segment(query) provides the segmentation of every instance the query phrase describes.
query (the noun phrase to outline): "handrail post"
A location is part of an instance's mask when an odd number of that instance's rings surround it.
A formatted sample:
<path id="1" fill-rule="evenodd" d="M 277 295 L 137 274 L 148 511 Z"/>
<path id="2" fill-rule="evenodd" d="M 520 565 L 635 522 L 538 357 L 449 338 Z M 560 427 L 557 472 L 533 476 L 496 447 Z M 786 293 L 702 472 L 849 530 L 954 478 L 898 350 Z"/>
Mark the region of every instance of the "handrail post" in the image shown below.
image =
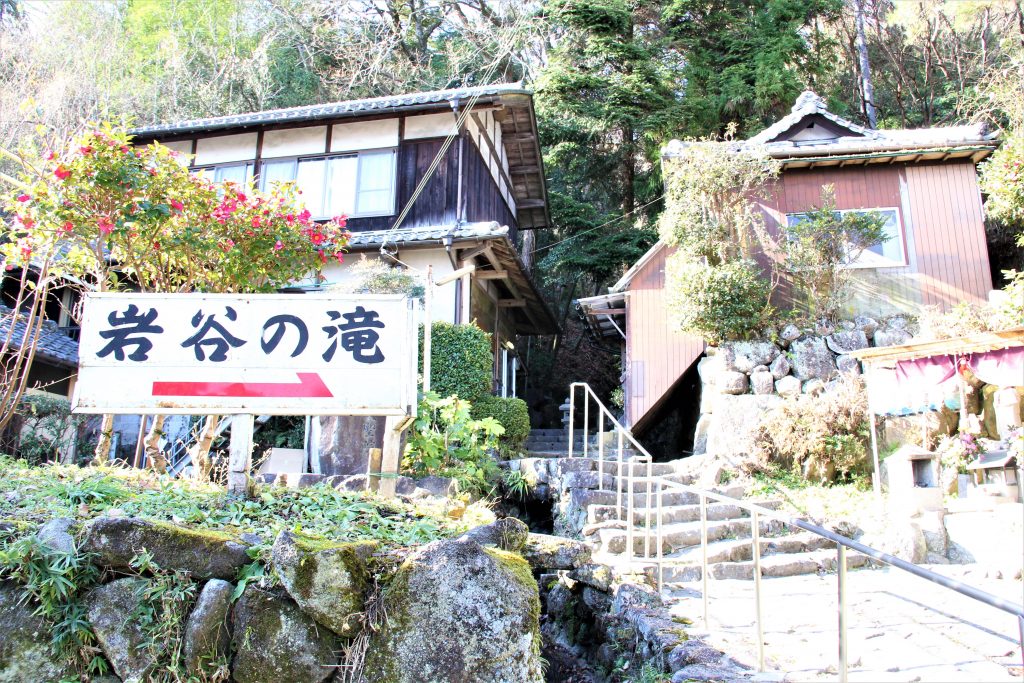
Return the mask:
<path id="1" fill-rule="evenodd" d="M 709 612 L 708 607 L 708 554 L 707 519 L 707 498 L 701 493 L 699 496 L 701 520 L 702 573 L 703 624 L 705 628 L 709 628 L 708 617 Z"/>
<path id="2" fill-rule="evenodd" d="M 645 514 L 646 522 L 644 544 L 645 561 L 651 558 L 650 546 L 652 503 L 652 461 L 649 457 L 647 460 L 647 475 L 645 505 Z"/>
<path id="3" fill-rule="evenodd" d="M 573 458 L 574 442 L 574 415 L 575 393 L 576 385 L 571 383 L 570 388 L 569 407 L 568 430 L 568 458 Z"/>
<path id="4" fill-rule="evenodd" d="M 631 567 L 634 555 L 633 540 L 634 510 L 634 499 L 633 495 L 634 483 L 633 477 L 634 469 L 634 461 L 629 461 L 628 476 L 627 511 L 626 517 L 627 527 L 627 568 Z"/>
<path id="5" fill-rule="evenodd" d="M 582 449 L 583 457 L 588 457 L 589 425 L 589 409 L 590 401 L 589 390 L 584 390 L 584 414 L 583 437 L 583 445 Z"/>
<path id="6" fill-rule="evenodd" d="M 617 430 L 618 432 L 617 487 L 617 496 L 616 500 L 617 510 L 617 520 L 623 520 L 622 507 L 623 469 L 623 435 L 621 430 Z"/>
<path id="7" fill-rule="evenodd" d="M 663 564 L 664 560 L 663 553 L 663 500 L 662 500 L 664 485 L 664 481 L 660 476 L 658 480 L 657 499 L 657 516 L 658 520 L 657 531 L 657 565 L 658 569 L 657 578 L 657 585 L 659 593 L 663 590 Z"/>
<path id="8" fill-rule="evenodd" d="M 599 412 L 599 431 L 598 454 L 598 489 L 604 491 L 603 482 L 604 440 L 604 434 L 605 418 L 603 408 Z"/>
<path id="9" fill-rule="evenodd" d="M 838 589 L 838 635 L 839 657 L 838 670 L 840 683 L 846 683 L 848 679 L 847 622 L 846 588 L 847 578 L 846 548 L 842 543 L 837 543 L 837 567 Z"/>
<path id="10" fill-rule="evenodd" d="M 759 515 L 755 509 L 752 514 L 753 560 L 753 566 L 755 597 L 755 615 L 758 649 L 758 672 L 765 672 L 764 655 L 764 639 L 762 617 L 761 582 L 760 551 L 760 538 Z"/>

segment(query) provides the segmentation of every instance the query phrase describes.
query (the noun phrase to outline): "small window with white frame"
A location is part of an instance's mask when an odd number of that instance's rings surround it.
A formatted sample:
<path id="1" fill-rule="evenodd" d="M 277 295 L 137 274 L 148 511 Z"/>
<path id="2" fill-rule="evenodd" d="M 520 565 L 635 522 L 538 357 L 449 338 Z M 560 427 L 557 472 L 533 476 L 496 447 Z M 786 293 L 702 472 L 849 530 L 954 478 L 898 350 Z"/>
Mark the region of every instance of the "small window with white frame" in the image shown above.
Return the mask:
<path id="1" fill-rule="evenodd" d="M 898 267 L 907 265 L 903 232 L 898 209 L 893 207 L 858 209 L 838 210 L 833 213 L 838 217 L 848 214 L 875 214 L 884 219 L 883 229 L 886 239 L 881 243 L 864 250 L 857 259 L 846 265 L 851 268 L 877 268 Z M 792 226 L 806 219 L 807 214 L 803 213 L 786 214 L 788 226 Z"/>
<path id="2" fill-rule="evenodd" d="M 221 183 L 226 181 L 233 182 L 239 185 L 246 186 L 251 185 L 253 178 L 254 162 L 238 162 L 192 168 L 193 173 L 209 179 L 215 183 Z"/>

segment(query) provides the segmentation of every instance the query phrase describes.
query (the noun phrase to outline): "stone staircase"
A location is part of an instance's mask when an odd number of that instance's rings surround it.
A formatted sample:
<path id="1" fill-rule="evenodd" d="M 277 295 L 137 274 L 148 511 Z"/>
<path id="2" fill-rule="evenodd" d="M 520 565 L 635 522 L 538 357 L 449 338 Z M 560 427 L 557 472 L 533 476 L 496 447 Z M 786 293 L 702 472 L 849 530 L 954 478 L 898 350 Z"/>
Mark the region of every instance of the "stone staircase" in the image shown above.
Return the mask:
<path id="1" fill-rule="evenodd" d="M 597 435 L 588 437 L 587 456 L 583 457 L 583 434 L 574 435 L 574 458 L 568 458 L 568 434 L 562 429 L 534 429 L 526 443 L 529 456 L 508 463 L 509 468 L 518 470 L 536 487 L 538 495 L 553 502 L 556 534 L 583 538 L 593 547 L 595 559 L 613 566 L 627 564 L 628 516 L 630 504 L 633 508 L 633 564 L 653 570 L 659 524 L 662 528 L 663 581 L 671 583 L 701 580 L 702 566 L 700 506 L 697 493 L 669 491 L 662 492 L 660 519 L 656 492 L 644 481 L 635 481 L 630 502 L 627 468 L 632 461 L 636 478 L 647 476 L 648 464 L 636 461 L 637 450 L 624 448 L 620 493 L 619 463 L 614 433 L 605 433 L 604 460 L 597 460 L 600 452 Z M 759 549 L 762 577 L 775 577 L 835 571 L 836 555 L 834 544 L 814 534 L 793 529 L 777 520 L 760 519 Z M 754 570 L 751 520 L 747 511 L 737 505 L 709 500 L 707 504 L 708 579 L 752 579 Z M 680 484 L 692 484 L 695 477 L 687 471 L 686 460 L 651 464 L 650 474 Z M 743 494 L 743 486 L 719 486 L 711 491 L 739 499 Z M 867 565 L 870 559 L 853 551 L 847 553 L 849 569 Z M 770 509 L 779 508 L 779 501 L 749 501 Z"/>

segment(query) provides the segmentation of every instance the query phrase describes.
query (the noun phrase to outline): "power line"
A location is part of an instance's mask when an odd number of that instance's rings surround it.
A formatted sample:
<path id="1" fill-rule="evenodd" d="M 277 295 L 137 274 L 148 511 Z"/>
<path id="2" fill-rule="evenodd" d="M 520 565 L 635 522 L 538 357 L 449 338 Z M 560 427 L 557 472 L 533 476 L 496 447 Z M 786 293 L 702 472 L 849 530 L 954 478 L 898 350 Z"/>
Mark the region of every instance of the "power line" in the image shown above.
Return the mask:
<path id="1" fill-rule="evenodd" d="M 603 228 L 622 220 L 631 215 L 638 212 L 651 205 L 661 200 L 666 195 L 662 194 L 654 199 L 620 216 L 618 216 L 602 224 L 597 226 L 572 235 L 564 239 L 534 250 L 535 254 L 563 243 Z"/>

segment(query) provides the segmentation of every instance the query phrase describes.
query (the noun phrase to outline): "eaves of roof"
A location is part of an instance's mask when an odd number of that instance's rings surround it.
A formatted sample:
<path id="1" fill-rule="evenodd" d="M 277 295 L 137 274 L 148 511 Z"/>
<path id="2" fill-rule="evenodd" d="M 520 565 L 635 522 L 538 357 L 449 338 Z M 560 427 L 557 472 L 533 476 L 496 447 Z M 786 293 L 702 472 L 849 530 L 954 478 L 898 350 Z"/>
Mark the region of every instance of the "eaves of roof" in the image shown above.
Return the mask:
<path id="1" fill-rule="evenodd" d="M 47 320 L 42 323 L 36 347 L 35 355 L 37 359 L 46 361 L 60 366 L 73 368 L 78 366 L 78 343 L 59 330 L 55 321 Z M 0 305 L 0 339 L 8 337 L 13 323 L 12 344 L 19 349 L 25 336 L 27 323 L 25 317 L 20 315 L 15 317 L 11 308 Z"/>
<path id="2" fill-rule="evenodd" d="M 227 129 L 239 129 L 263 125 L 357 117 L 383 113 L 395 113 L 442 108 L 457 100 L 463 101 L 475 97 L 486 98 L 517 94 L 532 94 L 520 83 L 468 87 L 353 100 L 216 117 L 173 122 L 140 127 L 131 131 L 133 135 L 144 138 L 168 136 Z"/>

